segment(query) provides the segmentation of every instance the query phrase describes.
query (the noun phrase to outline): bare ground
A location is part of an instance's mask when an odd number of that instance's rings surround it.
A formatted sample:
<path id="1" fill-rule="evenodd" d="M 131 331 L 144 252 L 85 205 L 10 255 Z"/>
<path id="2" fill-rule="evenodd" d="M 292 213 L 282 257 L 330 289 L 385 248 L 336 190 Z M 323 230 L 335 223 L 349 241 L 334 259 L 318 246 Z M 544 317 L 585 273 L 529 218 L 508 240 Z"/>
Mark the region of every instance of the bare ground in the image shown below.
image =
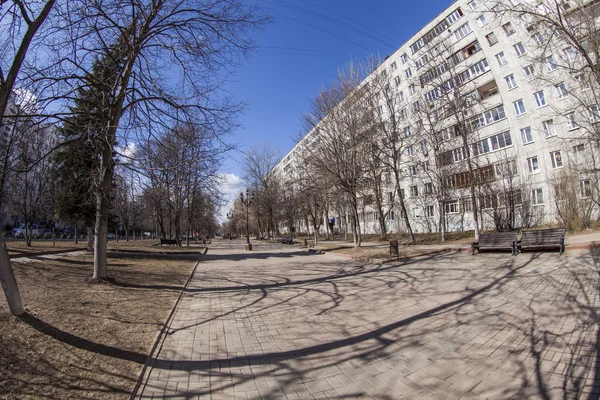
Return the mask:
<path id="1" fill-rule="evenodd" d="M 37 257 L 24 262 L 14 262 L 14 268 L 27 313 L 20 318 L 10 315 L 4 296 L 0 300 L 0 399 L 126 399 L 133 388 L 155 338 L 199 257 L 198 252 L 201 248 L 188 249 L 149 247 L 151 240 L 146 243 L 110 245 L 109 268 L 110 281 L 92 284 L 92 254 L 60 256 L 44 259 Z"/>

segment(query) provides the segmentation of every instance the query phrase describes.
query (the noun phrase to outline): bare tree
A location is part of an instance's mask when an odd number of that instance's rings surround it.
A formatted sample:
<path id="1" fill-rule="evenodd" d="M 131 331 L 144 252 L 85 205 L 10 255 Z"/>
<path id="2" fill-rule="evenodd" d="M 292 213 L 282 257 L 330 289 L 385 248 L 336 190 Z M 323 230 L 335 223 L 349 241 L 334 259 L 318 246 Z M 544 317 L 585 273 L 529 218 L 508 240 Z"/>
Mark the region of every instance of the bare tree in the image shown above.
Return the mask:
<path id="1" fill-rule="evenodd" d="M 308 134 L 303 140 L 302 145 L 306 155 L 305 161 L 314 168 L 333 186 L 343 192 L 348 204 L 352 221 L 352 231 L 355 246 L 361 246 L 361 231 L 358 207 L 359 194 L 364 184 L 366 148 L 368 144 L 365 131 L 365 120 L 372 118 L 369 114 L 371 109 L 366 105 L 364 95 L 358 87 L 364 78 L 361 74 L 361 70 L 354 64 L 349 64 L 345 70 L 339 72 L 337 81 L 328 88 L 321 90 L 312 102 L 310 112 L 304 116 L 304 124 Z"/>
<path id="2" fill-rule="evenodd" d="M 6 131 L 7 127 L 5 118 L 7 110 L 14 99 L 13 95 L 21 69 L 31 44 L 49 15 L 55 4 L 55 0 L 48 0 L 43 2 L 32 2 L 16 1 L 10 4 L 4 3 L 0 15 L 2 37 L 5 39 L 2 48 L 9 51 L 3 52 L 4 56 L 0 63 L 0 130 Z M 4 290 L 11 312 L 15 315 L 21 315 L 24 311 L 19 291 L 2 233 L 0 231 L 0 282 Z M 7 146 L 0 162 L 0 211 L 3 204 L 5 185 L 11 169 L 10 147 Z"/>
<path id="3" fill-rule="evenodd" d="M 100 153 L 101 160 L 96 193 L 97 201 L 96 234 L 94 261 L 94 278 L 104 279 L 107 275 L 106 238 L 109 205 L 115 162 L 113 155 L 118 136 L 125 142 L 136 133 L 140 142 L 152 132 L 165 132 L 176 123 L 196 123 L 200 126 L 213 126 L 222 131 L 231 130 L 233 117 L 240 109 L 240 105 L 233 103 L 218 90 L 223 82 L 223 73 L 252 47 L 247 35 L 250 30 L 261 25 L 265 20 L 256 9 L 242 1 L 218 0 L 185 0 L 180 2 L 142 1 L 126 3 L 112 0 L 108 2 L 83 2 L 71 4 L 63 14 L 65 30 L 63 35 L 55 40 L 55 68 L 38 69 L 36 77 L 53 81 L 61 80 L 66 83 L 65 88 L 73 87 L 73 77 L 93 76 L 104 94 L 99 109 L 103 123 Z M 98 61 L 103 65 L 103 73 L 95 76 L 89 73 L 91 66 Z"/>
<path id="4" fill-rule="evenodd" d="M 267 145 L 266 145 L 261 148 L 256 147 L 249 150 L 245 155 L 242 165 L 244 172 L 244 178 L 246 182 L 256 190 L 254 202 L 254 210 L 262 209 L 266 215 L 266 226 L 264 231 L 271 240 L 278 228 L 277 211 L 282 191 L 280 183 L 273 171 L 275 166 L 281 157 Z M 263 213 L 259 211 L 257 217 Z"/>
<path id="5" fill-rule="evenodd" d="M 400 207 L 400 213 L 403 220 L 411 242 L 416 242 L 405 203 L 405 198 L 401 195 L 402 189 L 402 184 L 406 177 L 406 168 L 408 161 L 412 156 L 412 151 L 414 139 L 410 133 L 411 122 L 408 116 L 409 111 L 406 105 L 405 94 L 398 89 L 398 84 L 392 82 L 387 70 L 376 70 L 382 61 L 371 57 L 366 64 L 367 71 L 376 71 L 371 77 L 369 83 L 364 85 L 365 97 L 371 109 L 372 121 L 372 132 L 375 136 L 373 141 L 372 154 L 382 168 L 392 173 L 395 184 L 396 198 Z M 379 219 L 384 219 L 382 214 Z"/>

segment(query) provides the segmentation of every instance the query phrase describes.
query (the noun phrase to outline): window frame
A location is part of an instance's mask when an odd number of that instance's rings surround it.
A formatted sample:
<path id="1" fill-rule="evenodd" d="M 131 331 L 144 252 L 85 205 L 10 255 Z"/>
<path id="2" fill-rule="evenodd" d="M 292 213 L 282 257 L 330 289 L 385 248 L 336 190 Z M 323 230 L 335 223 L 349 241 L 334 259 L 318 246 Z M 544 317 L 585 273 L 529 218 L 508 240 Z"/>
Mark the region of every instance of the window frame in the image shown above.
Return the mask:
<path id="1" fill-rule="evenodd" d="M 521 128 L 520 131 L 524 146 L 525 145 L 533 143 L 534 143 L 535 139 L 534 141 L 532 130 L 531 127 L 524 127 L 526 128 Z"/>
<path id="2" fill-rule="evenodd" d="M 541 169 L 538 156 L 534 156 L 527 158 L 527 163 L 528 167 L 527 169 L 530 175 L 537 174 L 541 172 Z M 534 165 L 534 161 L 535 159 L 535 163 Z"/>
<path id="3" fill-rule="evenodd" d="M 559 169 L 564 167 L 564 164 L 562 160 L 562 155 L 560 150 L 549 152 L 551 161 L 552 169 Z"/>
<path id="4" fill-rule="evenodd" d="M 515 111 L 517 117 L 527 113 L 527 112 L 523 99 L 520 99 L 513 102 L 513 107 Z M 520 107 L 516 107 L 519 106 L 520 104 Z"/>

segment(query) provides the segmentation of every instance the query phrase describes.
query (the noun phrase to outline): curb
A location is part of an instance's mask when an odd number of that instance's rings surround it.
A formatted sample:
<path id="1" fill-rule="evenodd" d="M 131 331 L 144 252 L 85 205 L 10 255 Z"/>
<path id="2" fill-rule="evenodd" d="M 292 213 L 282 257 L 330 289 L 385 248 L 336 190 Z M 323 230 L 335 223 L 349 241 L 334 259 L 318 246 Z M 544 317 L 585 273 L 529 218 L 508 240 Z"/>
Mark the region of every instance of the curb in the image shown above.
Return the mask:
<path id="1" fill-rule="evenodd" d="M 58 250 L 54 250 L 45 252 L 35 253 L 28 253 L 9 255 L 9 259 L 22 258 L 39 256 L 52 255 L 67 253 L 70 253 L 78 251 L 84 251 L 85 253 L 86 249 L 84 248 L 65 248 L 67 249 Z"/>

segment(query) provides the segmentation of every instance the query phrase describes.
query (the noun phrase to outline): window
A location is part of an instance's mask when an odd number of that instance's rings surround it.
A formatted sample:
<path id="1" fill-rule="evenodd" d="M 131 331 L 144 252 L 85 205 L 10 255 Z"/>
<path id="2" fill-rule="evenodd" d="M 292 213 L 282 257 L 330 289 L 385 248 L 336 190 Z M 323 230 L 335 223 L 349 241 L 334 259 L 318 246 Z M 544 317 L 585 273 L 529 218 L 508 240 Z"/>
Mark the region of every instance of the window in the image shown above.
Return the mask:
<path id="1" fill-rule="evenodd" d="M 402 64 L 404 64 L 408 61 L 408 57 L 406 53 L 402 54 L 401 58 Z"/>
<path id="2" fill-rule="evenodd" d="M 537 157 L 532 157 L 527 159 L 528 169 L 528 170 L 530 174 L 535 174 L 540 172 L 540 169 L 538 159 Z"/>
<path id="3" fill-rule="evenodd" d="M 568 47 L 563 50 L 563 51 L 565 55 L 565 58 L 569 60 L 570 61 L 574 61 L 576 58 L 577 54 L 575 49 L 571 46 Z"/>
<path id="4" fill-rule="evenodd" d="M 573 130 L 579 128 L 579 126 L 576 120 L 575 112 L 572 112 L 566 115 L 569 130 Z"/>
<path id="5" fill-rule="evenodd" d="M 468 22 L 456 29 L 455 33 L 455 37 L 457 41 L 461 39 L 471 32 L 472 30 Z"/>
<path id="6" fill-rule="evenodd" d="M 390 172 L 386 172 L 388 173 L 385 173 L 385 183 L 386 185 L 390 185 L 392 182 L 392 176 Z"/>
<path id="7" fill-rule="evenodd" d="M 509 130 L 501 133 L 471 144 L 471 152 L 473 156 L 477 156 L 488 153 L 492 151 L 496 151 L 504 148 L 512 146 L 512 139 Z"/>
<path id="8" fill-rule="evenodd" d="M 478 6 L 476 1 L 474 0 L 468 3 L 469 8 L 472 10 L 472 11 L 477 9 Z"/>
<path id="9" fill-rule="evenodd" d="M 595 105 L 588 108 L 588 113 L 590 120 L 590 122 L 594 123 L 600 121 L 600 109 L 598 105 Z"/>
<path id="10" fill-rule="evenodd" d="M 514 48 L 517 55 L 520 56 L 521 56 L 527 53 L 526 49 L 525 48 L 521 42 L 517 43 L 518 44 L 513 45 L 513 49 Z"/>
<path id="11" fill-rule="evenodd" d="M 591 197 L 592 193 L 591 185 L 591 181 L 588 179 L 584 179 L 586 180 L 581 180 L 579 183 L 580 191 L 580 195 L 582 198 L 586 198 Z"/>
<path id="12" fill-rule="evenodd" d="M 522 99 L 521 99 L 514 102 L 513 103 L 514 108 L 517 116 L 524 114 L 526 111 L 524 104 Z"/>
<path id="13" fill-rule="evenodd" d="M 457 200 L 453 200 L 455 201 L 450 201 L 445 203 L 444 206 L 446 215 L 447 214 L 455 214 L 459 213 L 459 205 Z"/>
<path id="14" fill-rule="evenodd" d="M 486 25 L 487 25 L 488 22 L 485 16 L 485 15 L 481 14 L 477 19 L 478 24 L 482 27 Z"/>
<path id="15" fill-rule="evenodd" d="M 387 201 L 388 203 L 392 203 L 393 201 L 393 192 L 387 192 L 386 195 Z"/>
<path id="16" fill-rule="evenodd" d="M 553 136 L 554 136 L 553 120 L 551 119 L 542 122 L 542 127 L 546 138 Z"/>
<path id="17" fill-rule="evenodd" d="M 452 152 L 454 162 L 458 162 L 464 159 L 466 159 L 466 153 L 463 147 L 459 147 L 461 148 L 454 149 Z"/>
<path id="18" fill-rule="evenodd" d="M 573 147 L 573 152 L 575 156 L 576 157 L 578 158 L 584 155 L 585 148 L 584 144 L 580 144 Z"/>
<path id="19" fill-rule="evenodd" d="M 408 113 L 406 109 L 407 108 L 402 108 L 400 111 L 400 118 L 402 119 L 406 119 L 408 115 Z"/>
<path id="20" fill-rule="evenodd" d="M 530 127 L 525 127 L 527 128 L 523 128 L 520 130 L 523 142 L 523 144 L 528 144 L 533 142 L 534 141 L 531 129 Z"/>
<path id="21" fill-rule="evenodd" d="M 409 91 L 410 95 L 414 95 L 416 91 L 416 86 L 413 84 L 412 83 L 409 87 Z"/>
<path id="22" fill-rule="evenodd" d="M 503 148 L 507 147 L 512 146 L 512 140 L 510 136 L 510 133 L 511 132 L 507 131 L 500 134 L 493 136 L 489 138 L 491 146 L 491 148 L 493 151 L 502 149 Z"/>
<path id="23" fill-rule="evenodd" d="M 405 74 L 407 78 L 410 78 L 412 76 L 412 72 L 411 68 L 407 68 L 405 71 Z"/>
<path id="24" fill-rule="evenodd" d="M 533 205 L 542 205 L 544 201 L 543 200 L 543 192 L 541 188 L 537 188 L 539 189 L 533 189 L 532 192 L 532 201 Z"/>
<path id="25" fill-rule="evenodd" d="M 508 22 L 503 25 L 502 26 L 503 29 L 506 35 L 509 36 L 515 33 L 515 30 L 511 23 L 512 22 Z"/>
<path id="26" fill-rule="evenodd" d="M 407 149 L 407 155 L 409 156 L 413 156 L 414 152 L 413 148 L 412 146 L 408 146 Z"/>
<path id="27" fill-rule="evenodd" d="M 383 106 L 381 105 L 379 106 L 378 107 L 378 113 L 379 115 L 383 114 Z"/>
<path id="28" fill-rule="evenodd" d="M 401 104 L 404 100 L 404 95 L 403 91 L 400 91 L 398 95 L 399 99 L 399 101 Z"/>
<path id="29" fill-rule="evenodd" d="M 487 40 L 489 45 L 492 46 L 498 42 L 498 40 L 494 33 L 492 32 L 485 36 Z"/>
<path id="30" fill-rule="evenodd" d="M 544 60 L 546 60 L 547 68 L 549 72 L 556 70 L 558 67 L 554 59 L 553 55 L 551 55 Z"/>
<path id="31" fill-rule="evenodd" d="M 420 218 L 420 209 L 417 207 L 413 207 L 412 211 L 413 217 L 414 218 Z"/>
<path id="32" fill-rule="evenodd" d="M 528 80 L 532 80 L 534 77 L 534 66 L 532 65 L 528 65 L 523 69 L 526 77 Z"/>
<path id="33" fill-rule="evenodd" d="M 396 86 L 399 86 L 401 82 L 401 78 L 398 76 L 397 75 L 394 79 L 394 82 Z"/>
<path id="34" fill-rule="evenodd" d="M 418 197 L 418 186 L 416 185 L 414 185 L 410 187 L 411 195 L 413 197 Z"/>
<path id="35" fill-rule="evenodd" d="M 565 82 L 558 83 L 560 84 L 555 85 L 555 87 L 557 94 L 558 98 L 561 99 L 565 98 L 569 96 Z"/>
<path id="36" fill-rule="evenodd" d="M 550 156 L 552 165 L 552 168 L 556 169 L 558 168 L 562 168 L 563 165 L 561 153 L 560 151 L 553 151 L 555 152 L 550 152 Z"/>
<path id="37" fill-rule="evenodd" d="M 397 64 L 398 63 L 394 62 L 391 65 L 391 70 L 392 72 L 396 70 L 397 68 Z"/>
<path id="38" fill-rule="evenodd" d="M 404 136 L 406 137 L 410 137 L 411 135 L 411 128 L 412 127 L 408 126 L 404 128 Z"/>
<path id="39" fill-rule="evenodd" d="M 534 92 L 534 97 L 538 108 L 547 105 L 547 103 L 545 99 L 545 95 L 543 90 L 535 93 Z"/>
<path id="40" fill-rule="evenodd" d="M 539 45 L 541 46 L 542 45 L 546 42 L 545 41 L 542 35 L 538 32 L 536 32 L 536 33 L 532 35 L 533 40 Z"/>
<path id="41" fill-rule="evenodd" d="M 394 221 L 395 215 L 394 216 L 394 211 L 390 211 L 387 217 L 388 221 Z"/>
<path id="42" fill-rule="evenodd" d="M 513 74 L 510 75 L 504 78 L 506 83 L 509 90 L 516 88 L 518 86 L 515 78 Z"/>
<path id="43" fill-rule="evenodd" d="M 495 56 L 499 65 L 501 66 L 507 64 L 508 61 L 507 61 L 503 51 L 499 53 L 495 55 Z"/>
<path id="44" fill-rule="evenodd" d="M 424 193 L 427 195 L 431 195 L 433 192 L 433 186 L 431 182 L 427 182 L 429 183 L 425 183 L 424 188 Z"/>
<path id="45" fill-rule="evenodd" d="M 434 217 L 434 206 L 432 205 L 427 205 L 425 209 L 425 213 L 426 217 Z"/>
<path id="46" fill-rule="evenodd" d="M 508 161 L 502 162 L 495 165 L 496 173 L 497 176 L 504 177 L 509 177 L 517 175 L 517 171 L 516 162 L 514 159 Z"/>
<path id="47" fill-rule="evenodd" d="M 415 112 L 419 112 L 420 110 L 420 103 L 418 100 L 413 103 L 413 109 Z"/>
<path id="48" fill-rule="evenodd" d="M 410 172 L 411 176 L 416 176 L 418 172 L 418 170 L 417 166 L 413 165 L 414 166 L 410 166 Z"/>

